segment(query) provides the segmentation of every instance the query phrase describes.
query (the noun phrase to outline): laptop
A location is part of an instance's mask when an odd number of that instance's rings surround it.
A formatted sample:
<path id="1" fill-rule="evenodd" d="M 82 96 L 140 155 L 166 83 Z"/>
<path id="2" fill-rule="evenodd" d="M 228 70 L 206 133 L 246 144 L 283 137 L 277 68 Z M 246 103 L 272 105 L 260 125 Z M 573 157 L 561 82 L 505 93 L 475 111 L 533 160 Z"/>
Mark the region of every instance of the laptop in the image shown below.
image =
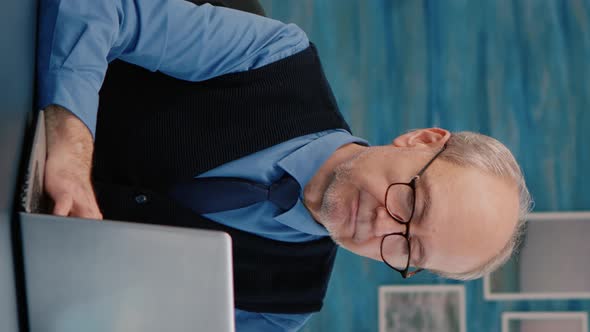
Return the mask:
<path id="1" fill-rule="evenodd" d="M 66 218 L 37 213 L 43 208 L 42 178 L 45 155 L 44 113 L 40 112 L 22 201 L 24 212 L 20 213 L 30 332 L 90 332 L 94 331 L 124 332 L 201 331 L 234 332 L 234 322 L 231 239 L 226 233 L 212 231 L 113 221 L 99 221 L 75 218 Z"/>

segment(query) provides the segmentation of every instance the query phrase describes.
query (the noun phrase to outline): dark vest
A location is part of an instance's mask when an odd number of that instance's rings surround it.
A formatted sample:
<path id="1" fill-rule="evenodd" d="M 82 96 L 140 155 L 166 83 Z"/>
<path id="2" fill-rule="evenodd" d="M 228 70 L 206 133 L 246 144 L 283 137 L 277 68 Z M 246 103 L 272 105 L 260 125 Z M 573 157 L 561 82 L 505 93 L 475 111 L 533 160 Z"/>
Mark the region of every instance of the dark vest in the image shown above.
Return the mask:
<path id="1" fill-rule="evenodd" d="M 119 61 L 111 62 L 101 91 L 97 125 L 93 175 L 100 207 L 105 218 L 112 219 L 226 231 L 232 236 L 234 264 L 235 306 L 242 310 L 262 312 L 295 313 L 318 311 L 322 305 L 336 253 L 336 245 L 328 238 L 302 243 L 290 243 L 272 240 L 224 226 L 197 215 L 168 198 L 164 193 L 171 184 L 188 180 L 201 173 L 228 162 L 302 135 L 335 128 L 350 130 L 339 112 L 333 95 L 325 77 L 313 44 L 304 51 L 274 63 L 247 72 L 228 74 L 201 82 L 184 81 Z"/>

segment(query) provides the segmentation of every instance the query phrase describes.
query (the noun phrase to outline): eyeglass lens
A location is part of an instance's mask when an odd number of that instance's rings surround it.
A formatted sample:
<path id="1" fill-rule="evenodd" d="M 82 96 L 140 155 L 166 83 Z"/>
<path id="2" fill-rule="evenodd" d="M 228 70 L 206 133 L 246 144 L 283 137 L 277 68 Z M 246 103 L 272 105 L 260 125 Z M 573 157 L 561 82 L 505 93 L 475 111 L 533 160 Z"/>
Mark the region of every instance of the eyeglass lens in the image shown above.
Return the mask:
<path id="1" fill-rule="evenodd" d="M 414 206 L 414 190 L 409 185 L 403 184 L 393 184 L 389 186 L 386 197 L 386 207 L 388 211 L 398 222 L 405 223 L 409 222 L 413 214 Z"/>
<path id="2" fill-rule="evenodd" d="M 409 223 L 413 215 L 415 197 L 414 190 L 411 186 L 404 184 L 391 184 L 387 190 L 386 199 L 386 207 L 389 213 L 400 223 Z M 409 264 L 410 244 L 408 240 L 402 235 L 391 234 L 385 237 L 382 243 L 382 251 L 383 259 L 391 266 L 401 271 L 405 269 Z"/>

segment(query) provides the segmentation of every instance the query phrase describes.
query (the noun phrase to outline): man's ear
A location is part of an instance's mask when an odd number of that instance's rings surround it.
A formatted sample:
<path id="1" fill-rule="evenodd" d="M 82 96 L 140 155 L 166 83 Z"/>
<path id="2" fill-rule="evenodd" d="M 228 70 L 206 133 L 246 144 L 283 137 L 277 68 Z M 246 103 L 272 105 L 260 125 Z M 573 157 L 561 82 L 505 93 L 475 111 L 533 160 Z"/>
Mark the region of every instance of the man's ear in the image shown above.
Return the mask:
<path id="1" fill-rule="evenodd" d="M 393 140 L 392 144 L 397 147 L 416 147 L 420 146 L 429 147 L 440 147 L 447 142 L 451 135 L 451 133 L 447 130 L 439 128 L 426 128 L 424 129 L 418 129 L 399 136 Z"/>

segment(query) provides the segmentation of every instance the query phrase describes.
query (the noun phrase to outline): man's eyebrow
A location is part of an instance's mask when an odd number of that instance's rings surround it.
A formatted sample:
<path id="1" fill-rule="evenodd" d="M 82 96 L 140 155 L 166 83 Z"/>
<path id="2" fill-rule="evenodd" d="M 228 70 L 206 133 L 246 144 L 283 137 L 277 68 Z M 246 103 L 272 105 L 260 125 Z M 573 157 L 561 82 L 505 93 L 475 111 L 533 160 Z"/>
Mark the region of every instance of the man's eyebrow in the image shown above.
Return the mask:
<path id="1" fill-rule="evenodd" d="M 430 181 L 429 177 L 423 175 L 417 182 L 417 189 L 420 189 L 422 200 L 420 216 L 420 223 L 423 223 L 426 218 L 427 220 L 430 214 L 431 198 L 431 190 Z"/>
<path id="2" fill-rule="evenodd" d="M 423 175 L 417 182 L 417 189 L 420 189 L 422 200 L 419 224 L 424 225 L 430 214 L 431 200 L 431 190 L 430 181 L 429 177 Z M 419 262 L 420 267 L 424 267 L 429 259 L 428 252 L 424 243 L 420 238 L 421 256 Z"/>

